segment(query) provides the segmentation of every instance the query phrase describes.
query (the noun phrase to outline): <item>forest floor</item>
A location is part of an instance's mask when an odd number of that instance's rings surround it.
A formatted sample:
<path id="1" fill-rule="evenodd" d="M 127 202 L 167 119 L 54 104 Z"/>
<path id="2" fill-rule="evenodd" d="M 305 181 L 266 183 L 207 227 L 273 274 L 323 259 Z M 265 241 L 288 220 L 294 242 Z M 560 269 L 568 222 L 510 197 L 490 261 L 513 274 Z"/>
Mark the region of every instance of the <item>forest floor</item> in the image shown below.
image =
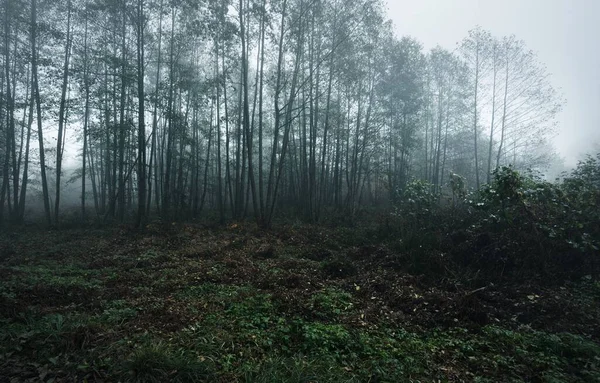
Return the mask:
<path id="1" fill-rule="evenodd" d="M 407 272 L 407 255 L 392 250 L 387 244 L 369 244 L 353 230 L 289 224 L 267 232 L 248 225 L 231 225 L 220 229 L 183 224 L 160 226 L 150 224 L 142 233 L 128 229 L 76 229 L 56 231 L 37 230 L 0 234 L 0 382 L 147 382 L 589 382 L 600 381 L 600 284 L 587 279 L 549 287 L 534 282 L 477 285 Z"/>

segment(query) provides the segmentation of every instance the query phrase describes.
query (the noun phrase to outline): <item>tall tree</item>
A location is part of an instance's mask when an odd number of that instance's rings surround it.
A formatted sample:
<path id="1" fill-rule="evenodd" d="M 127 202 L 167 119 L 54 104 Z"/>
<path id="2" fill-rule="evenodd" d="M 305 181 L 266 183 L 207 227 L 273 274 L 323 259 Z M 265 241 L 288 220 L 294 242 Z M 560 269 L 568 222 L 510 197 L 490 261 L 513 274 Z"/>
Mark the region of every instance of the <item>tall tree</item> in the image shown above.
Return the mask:
<path id="1" fill-rule="evenodd" d="M 144 88 L 145 64 L 145 53 L 144 46 L 145 42 L 144 35 L 146 23 L 144 9 L 145 0 L 137 0 L 136 30 L 137 34 L 137 80 L 138 102 L 138 151 L 137 160 L 138 166 L 137 171 L 138 191 L 137 195 L 138 201 L 136 224 L 138 227 L 144 222 L 146 205 L 146 147 L 145 122 L 145 93 Z"/>
<path id="2" fill-rule="evenodd" d="M 59 220 L 60 193 L 61 191 L 61 181 L 62 163 L 64 148 L 64 133 L 66 122 L 67 96 L 67 91 L 69 80 L 69 68 L 71 53 L 71 18 L 72 4 L 71 0 L 67 0 L 67 14 L 66 35 L 64 61 L 62 79 L 60 104 L 58 116 L 58 134 L 56 150 L 56 190 L 54 212 L 54 223 L 58 226 Z"/>

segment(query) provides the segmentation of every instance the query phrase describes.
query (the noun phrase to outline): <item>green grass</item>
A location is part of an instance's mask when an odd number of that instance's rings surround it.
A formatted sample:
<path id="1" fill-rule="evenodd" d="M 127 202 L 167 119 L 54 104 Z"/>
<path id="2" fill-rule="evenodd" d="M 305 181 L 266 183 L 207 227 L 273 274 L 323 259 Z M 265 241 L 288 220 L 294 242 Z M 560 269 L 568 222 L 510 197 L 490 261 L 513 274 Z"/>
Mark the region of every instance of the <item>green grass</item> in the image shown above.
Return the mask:
<path id="1" fill-rule="evenodd" d="M 179 350 L 173 349 L 160 342 L 152 345 L 145 345 L 135 350 L 128 360 L 124 364 L 124 369 L 127 373 L 126 378 L 131 381 L 136 382 L 154 382 L 158 383 L 167 381 L 184 383 L 189 382 L 204 382 L 209 381 L 213 373 L 209 363 L 198 356 L 181 349 Z"/>
<path id="2" fill-rule="evenodd" d="M 81 264 L 60 264 L 50 261 L 43 261 L 42 263 L 9 267 L 8 271 L 14 272 L 10 279 L 4 283 L 5 288 L 7 286 L 20 289 L 41 286 L 54 289 L 60 292 L 67 292 L 72 288 L 77 288 L 89 290 L 97 289 L 102 286 L 102 282 L 99 271 L 85 269 Z"/>

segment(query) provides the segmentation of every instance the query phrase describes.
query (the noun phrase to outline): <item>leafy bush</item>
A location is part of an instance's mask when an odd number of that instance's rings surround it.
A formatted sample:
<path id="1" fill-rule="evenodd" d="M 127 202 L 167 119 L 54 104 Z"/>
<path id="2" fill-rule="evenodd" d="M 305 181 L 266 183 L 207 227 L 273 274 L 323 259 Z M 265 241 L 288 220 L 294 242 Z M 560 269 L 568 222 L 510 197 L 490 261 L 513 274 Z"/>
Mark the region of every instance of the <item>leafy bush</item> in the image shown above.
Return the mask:
<path id="1" fill-rule="evenodd" d="M 533 172 L 520 173 L 511 167 L 502 167 L 494 171 L 492 182 L 466 197 L 470 214 L 464 221 L 468 244 L 467 248 L 459 246 L 455 251 L 461 252 L 459 259 L 500 276 L 524 277 L 537 275 L 546 277 L 550 275 L 558 277 L 569 275 L 580 276 L 591 269 L 594 274 L 600 243 L 599 215 L 597 207 L 600 202 L 600 155 L 581 162 L 573 172 L 561 183 L 549 183 Z"/>
<path id="2" fill-rule="evenodd" d="M 404 188 L 396 193 L 396 198 L 394 202 L 394 208 L 389 221 L 385 220 L 385 225 L 380 225 L 378 229 L 385 233 L 379 233 L 378 237 L 389 237 L 403 241 L 409 244 L 415 242 L 409 239 L 414 238 L 419 244 L 414 248 L 420 248 L 427 243 L 420 242 L 419 238 L 423 237 L 423 233 L 429 233 L 438 229 L 438 220 L 440 211 L 439 204 L 440 194 L 436 191 L 434 185 L 422 180 L 413 180 L 407 184 Z"/>
<path id="3" fill-rule="evenodd" d="M 383 227 L 387 233 L 387 238 L 393 238 L 400 245 L 392 247 L 406 255 L 412 264 L 430 265 L 430 269 L 418 267 L 418 273 L 431 274 L 446 272 L 455 277 L 460 275 L 483 280 L 536 278 L 562 280 L 566 277 L 579 277 L 598 273 L 596 265 L 600 250 L 600 153 L 580 162 L 577 167 L 560 182 L 549 182 L 533 171 L 520 172 L 508 165 L 494 170 L 491 182 L 478 190 L 467 192 L 464 178 L 451 173 L 448 185 L 452 194 L 452 205 L 442 205 L 433 185 L 417 180 L 410 182 L 394 201 L 394 211 Z M 440 263 L 439 254 L 449 254 L 453 256 L 443 258 L 445 263 L 442 267 L 431 267 Z"/>
<path id="4" fill-rule="evenodd" d="M 396 214 L 401 215 L 408 215 L 417 218 L 423 218 L 429 216 L 432 211 L 434 210 L 439 199 L 439 193 L 435 192 L 435 187 L 426 181 L 420 180 L 413 180 L 406 185 L 401 191 L 398 191 L 398 198 L 396 206 Z"/>

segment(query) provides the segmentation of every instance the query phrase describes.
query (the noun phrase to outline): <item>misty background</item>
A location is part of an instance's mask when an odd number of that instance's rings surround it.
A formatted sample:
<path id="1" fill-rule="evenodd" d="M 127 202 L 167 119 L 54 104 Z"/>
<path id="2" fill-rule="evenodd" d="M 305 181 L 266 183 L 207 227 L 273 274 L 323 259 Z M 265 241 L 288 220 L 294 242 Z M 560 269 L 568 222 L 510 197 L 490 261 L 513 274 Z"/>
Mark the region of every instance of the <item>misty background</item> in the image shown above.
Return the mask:
<path id="1" fill-rule="evenodd" d="M 528 47 L 536 53 L 542 63 L 546 65 L 551 76 L 551 81 L 566 101 L 558 118 L 557 132 L 552 141 L 560 157 L 549 171 L 551 177 L 575 166 L 581 158 L 600 149 L 600 76 L 598 72 L 600 61 L 600 1 L 592 0 L 506 0 L 501 2 L 489 0 L 422 0 L 410 2 L 397 0 L 387 0 L 388 17 L 392 20 L 398 38 L 409 35 L 422 43 L 426 52 L 439 45 L 449 50 L 454 50 L 472 28 L 479 26 L 497 36 L 513 35 L 525 41 Z M 66 155 L 65 164 L 70 170 L 80 165 L 76 151 L 72 149 Z M 70 147 L 74 148 L 74 137 L 69 134 Z"/>
<path id="2" fill-rule="evenodd" d="M 567 101 L 558 117 L 557 135 L 552 139 L 555 147 L 562 158 L 566 169 L 572 168 L 585 154 L 597 151 L 600 147 L 600 51 L 600 1 L 594 0 L 428 0 L 410 1 L 388 0 L 388 15 L 393 22 L 398 36 L 412 35 L 423 44 L 426 51 L 438 45 L 450 50 L 454 49 L 471 28 L 477 25 L 497 36 L 514 35 L 518 38 L 524 40 L 528 47 L 536 53 L 542 63 L 546 65 L 552 77 L 551 81 Z"/>

